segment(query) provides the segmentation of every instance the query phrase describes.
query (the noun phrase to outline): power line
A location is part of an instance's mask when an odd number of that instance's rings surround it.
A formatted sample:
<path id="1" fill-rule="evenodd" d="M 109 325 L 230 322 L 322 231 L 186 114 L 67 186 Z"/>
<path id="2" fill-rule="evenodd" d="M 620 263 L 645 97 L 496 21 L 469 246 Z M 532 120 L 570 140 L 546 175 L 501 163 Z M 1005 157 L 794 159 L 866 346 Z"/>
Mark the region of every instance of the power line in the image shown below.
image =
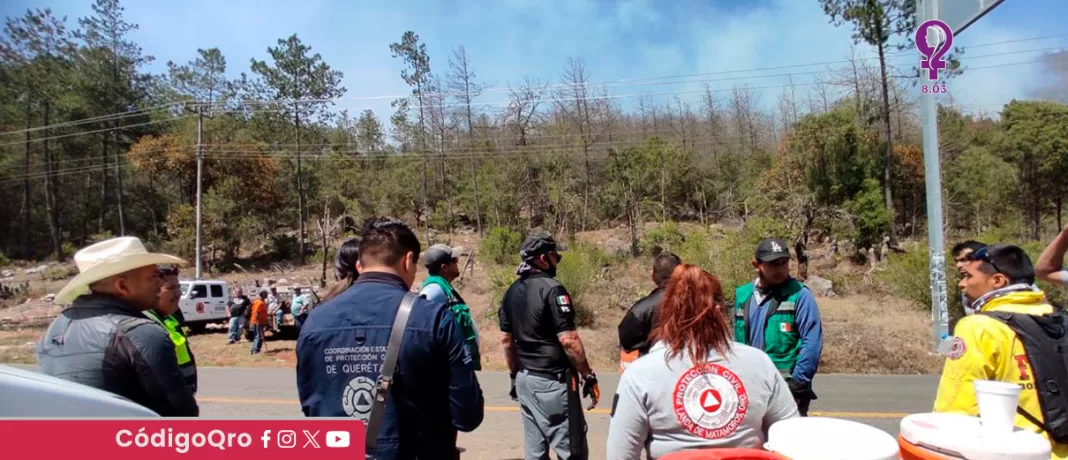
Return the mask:
<path id="1" fill-rule="evenodd" d="M 732 91 L 734 88 L 720 88 L 713 90 L 675 91 L 671 92 L 650 94 L 646 93 L 636 93 L 617 95 L 589 96 L 576 98 L 566 97 L 546 97 L 542 98 L 472 103 L 469 107 L 506 107 L 516 102 L 535 102 L 542 103 L 605 100 L 646 97 L 671 96 L 675 95 L 716 93 Z M 665 82 L 637 85 L 621 85 L 613 88 L 618 88 L 630 86 L 645 86 L 720 82 L 816 75 L 826 74 L 826 71 L 819 71 L 797 72 L 781 74 L 732 77 L 711 79 Z M 962 61 L 1053 50 L 1064 47 L 1052 47 L 1032 50 L 1026 50 L 967 57 L 962 58 Z M 439 109 L 468 107 L 468 104 L 462 103 L 432 104 L 422 106 L 431 110 Z M 808 86 L 822 84 L 822 82 L 809 82 L 759 87 L 749 87 L 749 89 L 758 89 L 781 88 L 793 86 Z M 257 105 L 288 104 L 294 101 L 274 101 L 262 100 L 250 102 Z M 347 100 L 345 97 L 335 99 L 307 99 L 302 102 L 319 102 Z M 284 109 L 261 109 L 253 109 L 254 112 L 283 112 Z M 369 109 L 372 107 L 355 107 L 354 110 Z M 976 70 L 991 67 L 976 67 L 969 70 Z M 1043 62 L 1040 60 L 1032 62 Z"/>
<path id="2" fill-rule="evenodd" d="M 699 77 L 788 69 L 806 67 L 845 64 L 857 61 L 864 61 L 877 60 L 878 57 L 861 58 L 807 63 L 744 69 L 651 77 L 596 81 L 592 82 L 572 83 L 565 82 L 542 86 L 537 89 L 549 91 L 555 89 L 583 86 L 602 87 L 614 83 L 629 83 L 625 86 L 642 86 L 630 84 L 636 82 Z M 405 95 L 381 95 L 377 96 L 324 98 L 257 100 L 246 100 L 245 103 L 310 103 L 340 101 L 414 99 L 419 96 Z M 1068 36 L 1068 33 L 1062 34 L 973 45 L 970 47 L 980 47 L 1031 41 Z M 423 98 L 440 97 L 455 97 L 463 94 L 452 92 L 430 92 L 422 94 Z M 886 54 L 887 58 L 906 57 L 914 58 L 918 56 L 915 51 Z M 512 88 L 491 88 L 480 91 L 480 96 L 489 93 L 510 92 Z M 1064 47 L 1051 47 L 1050 49 L 1060 49 Z M 964 55 L 964 59 L 975 58 Z M 1001 53 L 990 56 L 1004 55 Z M 607 87 L 622 87 L 617 85 Z"/>
<path id="3" fill-rule="evenodd" d="M 590 96 L 587 100 L 594 100 L 615 99 L 631 97 L 669 96 L 686 95 L 703 95 L 708 93 L 704 89 L 694 91 L 683 91 L 654 94 L 637 94 L 606 96 Z M 191 117 L 192 114 L 167 120 L 159 120 L 151 122 L 81 133 L 76 133 L 48 138 L 33 139 L 34 141 L 92 134 L 113 130 L 178 120 Z M 1041 59 L 1021 62 L 1007 63 L 969 68 L 970 71 L 1013 66 L 1044 62 Z M 751 90 L 772 89 L 784 88 L 794 86 L 809 86 L 823 84 L 819 82 L 810 82 L 808 83 L 795 83 L 780 85 L 772 85 L 757 87 L 746 87 Z M 557 135 L 551 136 L 540 135 L 527 138 L 534 139 L 550 137 L 574 137 L 574 135 Z M 550 99 L 543 99 L 538 102 L 560 102 L 566 100 Z M 20 141 L 6 144 L 0 144 L 0 147 L 7 145 L 20 145 L 24 143 Z M 984 57 L 1000 56 L 1014 53 L 1000 53 Z M 611 132 L 604 132 L 598 136 L 618 134 Z M 493 138 L 483 137 L 474 140 L 493 140 Z M 719 89 L 712 92 L 730 91 L 730 89 Z M 978 106 L 960 105 L 964 108 L 973 108 Z M 94 159 L 69 160 L 72 161 L 91 161 Z M 322 144 L 302 144 L 306 145 L 324 145 Z M 286 144 L 268 144 L 272 145 L 288 145 Z M 16 167 L 24 167 L 22 164 Z M 17 166 L 13 163 L 12 168 Z M 308 152 L 314 154 L 318 152 Z"/>
<path id="4" fill-rule="evenodd" d="M 28 142 L 42 142 L 40 141 L 59 139 L 94 134 L 130 128 L 151 125 L 161 123 L 172 122 L 191 117 L 191 114 L 170 119 L 158 120 L 134 124 L 83 132 L 32 139 Z M 17 141 L 8 143 L 0 144 L 0 147 L 25 144 L 27 141 Z"/>
<path id="5" fill-rule="evenodd" d="M 515 146 L 499 150 L 497 146 L 451 147 L 443 154 L 435 151 L 415 152 L 397 152 L 393 151 L 363 152 L 358 156 L 340 156 L 328 154 L 345 152 L 330 151 L 324 154 L 323 149 L 297 151 L 279 148 L 296 144 L 271 144 L 260 146 L 252 144 L 205 144 L 205 157 L 219 161 L 286 160 L 295 159 L 299 152 L 303 160 L 349 162 L 383 161 L 387 162 L 440 160 L 451 161 L 498 158 L 521 155 L 525 156 L 562 155 L 572 158 L 578 156 L 579 151 L 572 145 L 550 144 L 536 144 L 523 147 Z M 597 134 L 598 137 L 636 135 L 644 136 L 636 139 L 599 140 L 590 145 L 596 148 L 593 158 L 603 156 L 603 147 L 622 148 L 638 146 L 646 142 L 649 136 L 662 134 L 683 135 L 677 128 L 622 131 L 608 131 Z M 133 164 L 102 163 L 75 167 L 53 171 L 37 171 L 32 173 L 12 176 L 0 181 L 0 185 L 20 182 L 26 179 L 36 179 L 90 173 L 121 167 L 130 168 Z M 684 144 L 674 146 L 683 149 L 690 149 L 702 146 L 723 146 L 725 141 L 753 138 L 753 134 L 728 133 L 708 134 L 706 130 L 694 128 L 699 135 L 684 137 Z M 827 128 L 821 131 L 823 135 L 849 131 L 858 128 L 852 125 Z M 301 144 L 305 147 L 351 147 L 345 143 L 321 143 L 317 144 Z M 573 134 L 528 136 L 528 140 L 569 137 L 578 137 Z M 143 153 L 149 155 L 172 151 L 174 149 L 157 149 Z M 986 67 L 992 68 L 1019 65 L 1026 63 L 1006 63 Z M 755 136 L 767 139 L 767 131 Z M 487 137 L 481 140 L 495 140 Z"/>
<path id="6" fill-rule="evenodd" d="M 281 100 L 238 100 L 224 102 L 181 100 L 169 102 L 132 111 L 119 112 L 71 121 L 0 133 L 0 136 L 19 134 L 101 121 L 109 121 L 174 107 L 184 104 L 193 103 L 215 107 L 225 104 L 276 103 L 295 103 L 300 101 L 323 102 L 329 99 Z M 642 81 L 650 81 L 743 73 L 827 65 L 843 64 L 855 61 L 865 61 L 879 59 L 876 57 L 862 58 L 767 67 L 652 77 L 594 81 L 593 82 L 548 84 L 539 88 L 545 91 L 576 86 L 603 86 L 613 83 L 632 83 Z M 1066 37 L 1068 33 L 970 45 L 965 48 L 974 48 Z M 362 100 L 411 99 L 411 95 L 382 95 L 376 96 L 336 98 L 332 100 Z M 461 93 L 437 92 L 433 93 L 424 93 L 423 97 L 447 97 L 460 95 Z M 488 88 L 479 92 L 480 96 L 487 93 L 508 92 L 512 88 Z M 886 57 L 915 56 L 914 52 L 888 53 Z M 246 112 L 242 110 L 229 110 L 225 113 Z M 1038 50 L 1020 51 L 1023 52 L 1033 52 Z M 985 57 L 981 56 L 968 57 L 964 58 Z M 1003 53 L 988 56 L 1004 55 Z"/>
<path id="7" fill-rule="evenodd" d="M 216 154 L 225 153 L 296 153 L 290 148 L 298 145 L 291 143 L 219 143 L 215 144 L 203 144 L 207 153 L 214 154 L 213 158 L 221 158 Z M 673 127 L 678 115 L 674 110 L 663 116 L 671 127 L 656 129 L 611 130 L 590 134 L 599 139 L 593 145 L 615 144 L 627 140 L 607 139 L 615 137 L 640 136 L 644 139 L 656 135 L 681 135 L 680 128 Z M 71 159 L 58 159 L 50 161 L 33 161 L 30 166 L 43 174 L 43 169 L 53 165 L 74 165 L 84 163 L 95 163 L 89 166 L 108 167 L 113 164 L 100 157 L 87 157 Z M 526 151 L 543 148 L 559 149 L 567 147 L 558 144 L 548 145 L 535 143 L 541 140 L 554 139 L 575 138 L 580 136 L 572 133 L 564 134 L 538 134 L 539 129 L 533 128 L 525 138 L 531 144 L 518 151 Z M 327 143 L 301 143 L 301 155 L 321 155 L 326 148 L 352 149 L 352 143 L 337 142 Z M 448 147 L 448 156 L 458 152 L 493 150 L 499 148 L 499 144 L 494 146 Z M 195 145 L 181 145 L 173 149 L 164 148 L 143 152 L 146 155 L 195 149 Z M 458 137 L 465 142 L 489 142 L 501 140 L 501 136 L 480 136 L 476 137 Z M 705 131 L 708 126 L 704 116 L 694 116 L 694 121 L 689 125 L 696 131 Z M 987 104 L 985 105 L 954 105 L 958 108 L 1000 107 L 1004 104 Z M 721 133 L 714 135 L 720 139 L 732 139 L 746 136 L 735 134 Z M 26 164 L 14 162 L 7 166 L 6 170 L 24 169 Z M 393 151 L 360 151 L 361 154 L 397 154 Z M 509 130 L 509 127 L 500 127 L 501 132 Z M 632 118 L 630 122 L 636 123 L 638 118 Z M 429 155 L 439 155 L 430 151 Z"/>

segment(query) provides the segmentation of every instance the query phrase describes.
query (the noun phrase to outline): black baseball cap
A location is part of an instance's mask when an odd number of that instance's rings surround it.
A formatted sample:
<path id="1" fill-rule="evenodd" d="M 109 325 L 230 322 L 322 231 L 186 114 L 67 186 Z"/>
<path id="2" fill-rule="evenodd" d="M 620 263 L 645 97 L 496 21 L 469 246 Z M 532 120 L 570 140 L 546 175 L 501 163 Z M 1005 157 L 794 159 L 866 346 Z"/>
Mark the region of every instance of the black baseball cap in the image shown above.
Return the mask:
<path id="1" fill-rule="evenodd" d="M 789 248 L 783 240 L 775 238 L 767 238 L 760 241 L 755 252 L 755 257 L 758 262 L 769 262 L 790 257 Z"/>
<path id="2" fill-rule="evenodd" d="M 521 247 L 520 254 L 522 260 L 528 260 L 543 254 L 548 254 L 554 251 L 563 252 L 567 250 L 566 244 L 556 242 L 554 238 L 549 234 L 544 232 L 533 232 L 526 238 Z"/>

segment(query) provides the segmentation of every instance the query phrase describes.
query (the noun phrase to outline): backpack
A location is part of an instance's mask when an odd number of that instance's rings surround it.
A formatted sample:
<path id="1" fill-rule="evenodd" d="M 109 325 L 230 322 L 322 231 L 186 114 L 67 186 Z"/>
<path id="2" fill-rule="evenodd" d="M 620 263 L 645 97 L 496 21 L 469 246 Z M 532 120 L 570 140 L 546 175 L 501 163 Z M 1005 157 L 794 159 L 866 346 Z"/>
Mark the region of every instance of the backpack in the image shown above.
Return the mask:
<path id="1" fill-rule="evenodd" d="M 983 312 L 979 313 L 998 319 L 1015 332 L 1023 344 L 1025 353 L 1032 369 L 1034 383 L 1042 413 L 1044 423 L 1025 410 L 1018 406 L 1016 412 L 1045 431 L 1054 442 L 1061 444 L 1068 444 L 1068 317 L 1063 309 L 1055 306 L 1053 313 L 1041 316 L 1006 312 Z"/>

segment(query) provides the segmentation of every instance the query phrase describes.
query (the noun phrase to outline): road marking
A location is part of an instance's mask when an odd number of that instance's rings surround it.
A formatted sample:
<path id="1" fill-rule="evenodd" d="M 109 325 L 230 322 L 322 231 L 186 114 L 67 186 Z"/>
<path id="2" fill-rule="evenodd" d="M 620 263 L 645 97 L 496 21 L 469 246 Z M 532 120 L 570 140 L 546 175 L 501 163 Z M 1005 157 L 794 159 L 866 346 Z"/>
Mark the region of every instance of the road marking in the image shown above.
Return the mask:
<path id="1" fill-rule="evenodd" d="M 197 397 L 197 401 L 201 403 L 234 404 L 263 405 L 299 405 L 299 401 L 294 400 L 276 399 L 246 398 L 214 397 Z M 809 415 L 816 416 L 848 418 L 900 419 L 910 414 L 905 412 L 863 412 L 841 411 L 812 411 Z M 485 406 L 484 411 L 489 412 L 519 412 L 519 406 Z M 586 413 L 609 415 L 611 409 L 603 408 L 596 408 Z"/>

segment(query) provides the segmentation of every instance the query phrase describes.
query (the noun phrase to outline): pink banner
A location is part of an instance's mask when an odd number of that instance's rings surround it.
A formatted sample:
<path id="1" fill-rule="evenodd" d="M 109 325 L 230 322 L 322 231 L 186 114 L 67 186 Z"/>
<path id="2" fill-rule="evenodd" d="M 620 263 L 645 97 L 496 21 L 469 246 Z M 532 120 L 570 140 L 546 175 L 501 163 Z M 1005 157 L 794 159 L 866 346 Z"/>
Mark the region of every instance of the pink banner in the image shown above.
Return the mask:
<path id="1" fill-rule="evenodd" d="M 28 420 L 0 419 L 0 442 L 4 458 L 18 459 L 25 458 L 106 458 L 110 460 L 156 460 L 185 458 L 234 460 L 239 459 L 271 460 L 276 459 L 313 458 L 317 460 L 364 459 L 365 425 L 358 419 L 228 420 L 165 418 L 148 419 L 64 419 L 54 420 L 32 419 Z"/>

